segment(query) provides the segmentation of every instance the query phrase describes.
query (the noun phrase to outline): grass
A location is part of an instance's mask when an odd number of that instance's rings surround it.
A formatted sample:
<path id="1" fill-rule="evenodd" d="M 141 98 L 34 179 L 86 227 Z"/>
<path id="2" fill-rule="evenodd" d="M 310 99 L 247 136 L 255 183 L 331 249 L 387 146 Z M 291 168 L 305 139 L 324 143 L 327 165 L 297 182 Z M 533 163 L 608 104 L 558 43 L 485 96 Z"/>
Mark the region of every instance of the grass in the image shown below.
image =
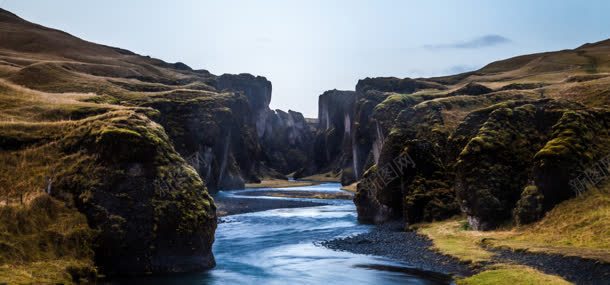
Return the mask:
<path id="1" fill-rule="evenodd" d="M 268 180 L 263 180 L 259 183 L 247 183 L 245 188 L 280 188 L 295 187 L 299 187 L 315 185 L 320 184 L 313 181 L 293 181 L 277 179 L 266 179 Z"/>
<path id="2" fill-rule="evenodd" d="M 592 189 L 580 196 L 562 203 L 558 205 L 552 210 L 540 221 L 532 225 L 516 229 L 514 233 L 503 238 L 496 238 L 489 240 L 490 245 L 508 247 L 514 249 L 521 249 L 533 252 L 544 252 L 595 259 L 610 263 L 610 183 L 598 188 Z"/>
<path id="3" fill-rule="evenodd" d="M 357 192 L 357 188 L 358 182 L 355 182 L 349 185 L 343 186 L 342 185 L 341 190 L 347 191 L 352 193 L 356 193 Z"/>
<path id="4" fill-rule="evenodd" d="M 298 179 L 306 181 L 325 182 L 340 182 L 341 180 L 341 172 L 336 173 L 330 172 L 317 174 L 305 177 L 300 178 Z"/>
<path id="5" fill-rule="evenodd" d="M 440 252 L 457 258 L 465 262 L 477 263 L 491 260 L 493 253 L 484 249 L 485 245 L 508 248 L 514 250 L 524 250 L 532 252 L 542 252 L 593 259 L 610 263 L 610 182 L 597 189 L 592 189 L 580 196 L 563 202 L 547 213 L 542 220 L 533 224 L 521 227 L 500 229 L 493 231 L 478 231 L 468 230 L 466 221 L 463 217 L 433 223 L 413 225 L 419 233 L 425 235 L 433 241 L 434 248 Z"/>
<path id="6" fill-rule="evenodd" d="M 457 280 L 457 285 L 512 285 L 516 284 L 525 285 L 541 285 L 552 284 L 556 285 L 567 284 L 571 284 L 560 277 L 543 273 L 530 267 L 525 266 L 500 264 L 492 266 L 489 269 L 468 278 Z"/>
<path id="7" fill-rule="evenodd" d="M 93 261 L 92 241 L 95 233 L 89 228 L 85 217 L 76 210 L 68 208 L 58 201 L 44 194 L 42 194 L 26 205 L 4 206 L 0 208 L 0 283 L 15 284 L 70 284 L 81 279 L 95 279 L 96 271 Z"/>
<path id="8" fill-rule="evenodd" d="M 486 250 L 481 246 L 481 240 L 486 236 L 486 232 L 470 231 L 465 229 L 466 222 L 462 219 L 454 219 L 426 224 L 414 225 L 417 229 L 418 233 L 425 235 L 433 241 L 433 248 L 444 254 L 452 256 L 464 262 L 473 263 L 488 261 L 493 257 L 493 253 Z"/>
<path id="9" fill-rule="evenodd" d="M 86 283 L 86 280 L 74 280 L 73 273 L 84 272 L 91 268 L 91 263 L 87 261 L 66 259 L 56 259 L 58 260 L 35 262 L 23 265 L 0 265 L 0 284 L 63 284 Z M 88 271 L 94 277 L 95 271 Z"/>

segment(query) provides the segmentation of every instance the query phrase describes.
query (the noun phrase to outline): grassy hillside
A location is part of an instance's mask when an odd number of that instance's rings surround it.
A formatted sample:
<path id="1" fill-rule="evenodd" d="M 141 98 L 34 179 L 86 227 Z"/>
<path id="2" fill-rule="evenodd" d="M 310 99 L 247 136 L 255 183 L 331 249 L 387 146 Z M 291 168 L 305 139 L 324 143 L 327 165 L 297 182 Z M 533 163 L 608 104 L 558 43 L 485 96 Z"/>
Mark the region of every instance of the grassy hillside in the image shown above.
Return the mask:
<path id="1" fill-rule="evenodd" d="M 89 228 L 85 216 L 81 214 L 75 209 L 66 207 L 63 203 L 44 194 L 40 195 L 24 205 L 6 206 L 0 207 L 0 283 L 17 284 L 55 284 L 59 283 L 68 284 L 82 280 L 93 280 L 96 276 L 96 269 L 93 263 L 93 243 L 94 232 Z"/>
<path id="2" fill-rule="evenodd" d="M 60 31 L 30 23 L 4 10 L 0 10 L 0 147 L 0 210 L 3 216 L 0 225 L 0 243 L 3 249 L 0 255 L 0 283 L 68 283 L 84 278 L 94 280 L 98 267 L 112 273 L 178 272 L 200 270 L 215 265 L 211 249 L 216 222 L 215 207 L 201 178 L 179 154 L 162 126 L 150 119 L 159 119 L 160 112 L 145 105 L 158 102 L 187 105 L 195 97 L 215 103 L 215 108 L 227 108 L 229 97 L 244 101 L 239 95 L 217 92 L 209 83 L 216 77 L 203 70 L 196 71 L 183 64 L 172 64 L 124 50 L 87 42 Z M 178 265 L 166 263 L 167 256 L 187 256 L 193 261 Z M 168 240 L 179 242 L 175 245 Z"/>

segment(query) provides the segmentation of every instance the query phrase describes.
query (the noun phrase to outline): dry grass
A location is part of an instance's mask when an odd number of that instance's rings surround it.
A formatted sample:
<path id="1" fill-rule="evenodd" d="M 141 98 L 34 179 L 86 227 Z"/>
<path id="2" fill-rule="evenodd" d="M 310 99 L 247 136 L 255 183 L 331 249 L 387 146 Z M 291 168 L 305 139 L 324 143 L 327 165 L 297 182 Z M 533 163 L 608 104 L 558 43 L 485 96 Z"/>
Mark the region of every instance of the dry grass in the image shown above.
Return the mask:
<path id="1" fill-rule="evenodd" d="M 415 225 L 412 227 L 417 228 L 418 233 L 425 235 L 433 241 L 434 249 L 444 254 L 452 256 L 465 262 L 474 263 L 488 261 L 493 257 L 493 253 L 484 249 L 481 245 L 481 240 L 486 237 L 488 233 L 476 231 L 465 230 L 465 220 L 455 218 L 446 221 Z"/>
<path id="2" fill-rule="evenodd" d="M 87 224 L 86 218 L 76 210 L 65 207 L 62 203 L 46 195 L 41 195 L 27 205 L 4 206 L 0 207 L 0 283 L 15 284 L 70 284 L 82 278 L 95 278 L 96 270 L 93 264 L 92 240 L 94 234 Z"/>
<path id="3" fill-rule="evenodd" d="M 345 191 L 352 192 L 350 193 L 355 193 L 357 192 L 357 188 L 358 182 L 355 182 L 351 184 L 346 186 L 342 186 L 341 189 Z"/>
<path id="4" fill-rule="evenodd" d="M 583 195 L 559 204 L 540 221 L 531 225 L 515 228 L 483 232 L 468 230 L 466 220 L 462 217 L 434 223 L 414 225 L 418 232 L 433 240 L 434 248 L 442 253 L 450 255 L 467 262 L 489 261 L 493 254 L 485 249 L 485 246 L 504 247 L 512 249 L 526 250 L 532 252 L 541 252 L 594 259 L 610 263 L 610 184 L 606 184 L 599 189 L 592 189 Z"/>
<path id="5" fill-rule="evenodd" d="M 300 178 L 300 180 L 310 181 L 321 182 L 335 182 L 337 183 L 341 181 L 341 172 L 337 173 L 332 172 L 328 172 L 326 173 L 322 173 Z"/>
<path id="6" fill-rule="evenodd" d="M 558 276 L 546 274 L 530 267 L 518 265 L 513 265 L 501 264 L 499 265 L 495 265 L 484 271 L 468 278 L 457 280 L 457 285 L 513 285 L 517 284 L 524 285 L 541 285 L 552 284 L 557 285 L 572 284 Z"/>
<path id="7" fill-rule="evenodd" d="M 610 183 L 599 189 L 592 189 L 583 195 L 559 204 L 540 221 L 532 225 L 514 230 L 512 234 L 504 238 L 495 238 L 488 241 L 492 246 L 503 246 L 515 249 L 522 249 L 534 252 L 544 252 L 560 254 L 568 256 L 576 256 L 600 260 L 610 263 Z"/>
<path id="8" fill-rule="evenodd" d="M 266 180 L 262 180 L 261 183 L 247 183 L 245 188 L 280 188 L 297 187 L 310 186 L 320 184 L 312 181 L 293 181 L 277 179 L 268 179 Z"/>
<path id="9" fill-rule="evenodd" d="M 31 147 L 20 151 L 0 152 L 0 164 L 2 164 L 2 168 L 0 168 L 0 200 L 2 200 L 2 205 L 10 205 L 16 203 L 23 204 L 45 192 L 45 190 L 52 182 L 54 175 L 53 171 L 57 166 L 58 161 L 52 154 L 53 152 L 48 145 L 40 147 Z"/>

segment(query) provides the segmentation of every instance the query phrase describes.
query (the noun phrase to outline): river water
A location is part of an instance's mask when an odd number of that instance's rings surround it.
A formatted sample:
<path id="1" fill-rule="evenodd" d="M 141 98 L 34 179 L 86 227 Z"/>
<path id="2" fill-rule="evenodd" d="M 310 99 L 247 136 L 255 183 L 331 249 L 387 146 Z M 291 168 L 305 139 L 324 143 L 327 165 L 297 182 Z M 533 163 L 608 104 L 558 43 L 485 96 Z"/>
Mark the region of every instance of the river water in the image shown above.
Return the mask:
<path id="1" fill-rule="evenodd" d="M 435 276 L 414 270 L 412 266 L 379 257 L 353 254 L 345 252 L 334 251 L 318 245 L 321 241 L 370 231 L 370 226 L 358 224 L 356 218 L 355 207 L 350 200 L 323 200 L 330 205 L 302 208 L 278 209 L 223 217 L 218 226 L 213 251 L 218 265 L 214 269 L 202 273 L 159 277 L 159 276 L 125 280 L 116 280 L 115 284 L 280 284 L 350 284 L 447 284 L 447 280 L 441 280 Z M 299 191 L 332 192 L 341 191 L 339 183 L 327 183 L 314 186 L 287 188 L 280 189 L 286 191 L 294 190 Z M 217 195 L 240 197 L 240 191 L 269 191 L 274 189 L 264 188 L 222 192 Z M 267 199 L 288 199 L 320 202 L 320 200 L 310 199 L 263 197 Z"/>

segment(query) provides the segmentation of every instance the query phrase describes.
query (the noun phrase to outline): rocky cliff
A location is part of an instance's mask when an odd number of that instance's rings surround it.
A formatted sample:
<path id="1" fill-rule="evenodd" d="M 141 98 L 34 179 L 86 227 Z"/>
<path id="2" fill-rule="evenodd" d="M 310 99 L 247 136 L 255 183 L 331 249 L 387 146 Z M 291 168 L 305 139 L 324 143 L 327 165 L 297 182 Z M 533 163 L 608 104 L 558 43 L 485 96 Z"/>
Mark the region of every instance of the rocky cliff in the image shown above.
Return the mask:
<path id="1" fill-rule="evenodd" d="M 292 173 L 300 170 L 310 162 L 313 151 L 313 146 L 312 142 L 314 133 L 314 129 L 307 123 L 304 117 L 301 113 L 290 110 L 286 112 L 280 110 L 276 110 L 267 114 L 267 119 L 266 126 L 261 138 L 261 145 L 265 156 L 264 163 L 270 168 L 284 175 Z"/>
<path id="2" fill-rule="evenodd" d="M 350 172 L 353 165 L 352 154 L 352 131 L 356 99 L 356 93 L 352 91 L 329 90 L 319 96 L 318 107 L 318 122 L 313 149 L 313 160 L 308 169 L 304 169 L 302 175 L 317 173 L 330 172 L 340 173 L 345 169 L 345 173 Z"/>
<path id="3" fill-rule="evenodd" d="M 352 156 L 361 174 L 355 201 L 360 221 L 377 223 L 394 218 L 403 218 L 407 224 L 444 219 L 461 212 L 466 213 L 473 229 L 492 229 L 508 221 L 523 224 L 535 221 L 560 202 L 578 194 L 571 185 L 580 180 L 584 186 L 592 185 L 591 180 L 582 181 L 582 172 L 608 155 L 608 97 L 601 91 L 610 78 L 605 72 L 610 64 L 606 53 L 608 41 L 583 46 L 575 50 L 520 57 L 490 64 L 478 71 L 454 76 L 422 79 L 368 78 L 360 81 L 356 87 L 358 98 L 356 106 L 355 137 Z M 398 167 L 395 160 L 407 157 L 414 167 L 405 169 Z M 543 69 L 547 77 L 542 80 L 537 76 Z M 565 65 L 553 64 L 562 60 Z M 591 62 L 596 62 L 593 70 Z"/>
<path id="4" fill-rule="evenodd" d="M 306 165 L 312 150 L 311 141 L 313 131 L 307 124 L 302 114 L 291 110 L 287 112 L 280 110 L 273 111 L 269 108 L 272 92 L 272 84 L 266 78 L 259 76 L 255 77 L 248 74 L 235 75 L 225 74 L 219 76 L 215 85 L 218 90 L 224 90 L 243 93 L 247 99 L 250 109 L 245 113 L 238 114 L 247 118 L 242 124 L 253 127 L 256 134 L 256 143 L 261 147 L 258 151 L 249 150 L 249 156 L 253 162 L 262 164 L 254 167 L 240 165 L 240 169 L 254 169 L 246 176 L 248 182 L 256 182 L 258 177 L 273 177 L 280 178 L 301 168 Z"/>
<path id="5" fill-rule="evenodd" d="M 257 77 L 247 74 L 216 76 L 205 70 L 195 70 L 183 63 L 169 63 L 121 49 L 91 43 L 62 32 L 28 22 L 7 11 L 0 10 L 0 121 L 0 156 L 3 160 L 0 180 L 7 203 L 27 199 L 44 190 L 70 207 L 83 213 L 91 230 L 97 234 L 94 249 L 96 262 L 105 272 L 115 274 L 135 274 L 197 271 L 215 266 L 211 250 L 216 224 L 215 206 L 207 191 L 242 188 L 245 182 L 255 182 L 265 175 L 280 175 L 272 167 L 286 175 L 301 166 L 308 156 L 311 131 L 301 114 L 294 112 L 271 111 L 268 106 L 271 99 L 271 83 L 263 77 Z M 29 181 L 22 187 L 8 187 L 15 177 Z"/>

